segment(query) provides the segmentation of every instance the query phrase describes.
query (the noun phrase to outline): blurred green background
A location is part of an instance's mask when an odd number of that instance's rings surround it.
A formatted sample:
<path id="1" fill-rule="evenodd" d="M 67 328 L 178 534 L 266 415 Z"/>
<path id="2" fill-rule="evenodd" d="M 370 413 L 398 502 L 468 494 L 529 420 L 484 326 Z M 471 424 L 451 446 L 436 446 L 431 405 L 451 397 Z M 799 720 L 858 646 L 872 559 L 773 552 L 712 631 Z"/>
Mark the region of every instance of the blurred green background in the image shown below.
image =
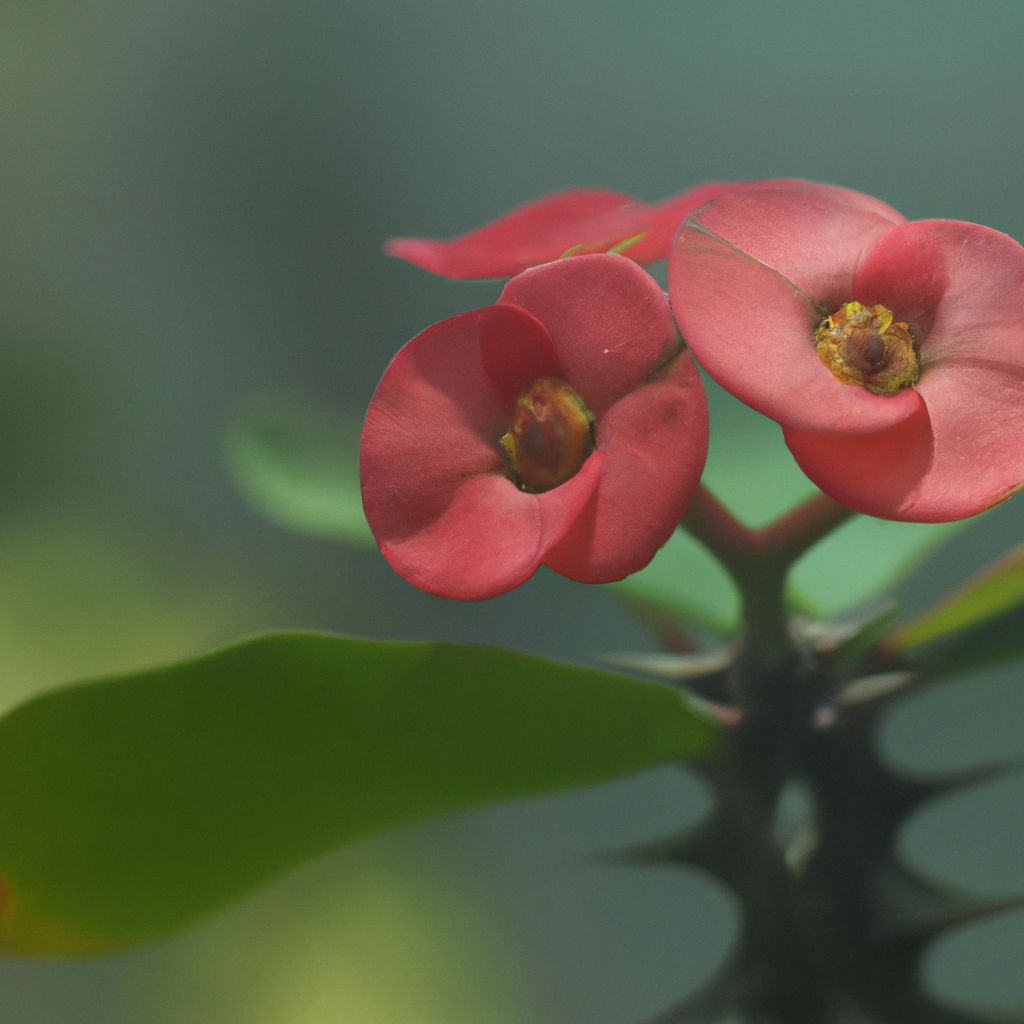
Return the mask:
<path id="1" fill-rule="evenodd" d="M 1024 239 L 1022 104 L 1024 8 L 1017 0 L 765 4 L 602 0 L 381 2 L 201 3 L 196 0 L 7 0 L 0 13 L 0 315 L 4 390 L 0 410 L 0 707 L 51 684 L 183 655 L 267 627 L 306 627 L 367 635 L 491 642 L 570 658 L 651 646 L 652 638 L 609 594 L 543 573 L 516 593 L 478 606 L 448 604 L 407 587 L 377 555 L 283 532 L 253 513 L 225 471 L 225 434 L 241 407 L 281 394 L 355 423 L 393 351 L 428 323 L 493 299 L 494 284 L 449 284 L 383 257 L 379 246 L 391 234 L 453 235 L 540 193 L 575 184 L 604 184 L 652 200 L 702 180 L 797 176 L 841 183 L 881 196 L 910 216 L 974 219 Z M 725 954 L 737 927 L 728 896 L 694 873 L 610 868 L 595 853 L 671 832 L 705 811 L 707 797 L 687 774 L 667 769 L 593 790 L 475 813 L 362 844 L 312 866 L 198 930 L 149 950 L 85 964 L 0 961 L 4 1022 L 355 1024 L 625 1024 L 664 1007 L 708 976 Z M 882 737 L 893 757 L 915 770 L 946 768 L 996 754 L 1020 756 L 1020 669 L 964 678 L 897 711 Z M 912 823 L 907 853 L 927 870 L 993 896 L 1024 888 L 1024 787 L 1013 777 Z M 1024 918 L 1018 913 L 949 938 L 930 959 L 928 983 L 952 998 L 1021 1005 Z M 741 492 L 802 486 L 790 463 L 751 465 L 743 451 L 780 450 L 775 428 L 715 393 L 712 465 Z M 909 608 L 921 607 L 1020 537 L 1020 497 L 966 530 L 904 588 Z"/>

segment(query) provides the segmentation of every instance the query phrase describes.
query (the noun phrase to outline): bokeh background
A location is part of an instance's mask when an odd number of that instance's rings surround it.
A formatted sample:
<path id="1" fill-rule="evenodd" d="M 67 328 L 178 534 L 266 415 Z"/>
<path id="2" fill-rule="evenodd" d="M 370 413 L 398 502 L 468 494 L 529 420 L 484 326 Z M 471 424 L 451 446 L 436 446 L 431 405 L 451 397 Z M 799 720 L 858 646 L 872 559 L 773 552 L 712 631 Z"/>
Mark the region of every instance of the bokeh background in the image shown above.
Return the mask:
<path id="1" fill-rule="evenodd" d="M 3 358 L 0 410 L 0 707 L 54 684 L 188 654 L 266 627 L 305 627 L 376 636 L 491 642 L 570 658 L 652 646 L 652 637 L 610 594 L 543 574 L 514 594 L 478 606 L 449 605 L 408 588 L 374 553 L 284 531 L 255 513 L 227 472 L 226 438 L 241 409 L 282 400 L 356 424 L 379 375 L 397 347 L 430 322 L 492 300 L 494 284 L 448 284 L 382 256 L 381 241 L 394 234 L 453 235 L 537 194 L 574 184 L 608 185 L 652 200 L 702 180 L 800 176 L 844 184 L 881 196 L 910 216 L 974 219 L 1024 239 L 1023 6 L 1018 0 L 788 3 L 571 0 L 200 2 L 196 0 L 7 0 L 0 11 L 0 336 Z M 363 843 L 305 868 L 239 907 L 155 948 L 84 964 L 0 960 L 1 1018 L 10 1024 L 322 1024 L 625 1024 L 663 1008 L 712 974 L 738 927 L 728 895 L 694 873 L 612 867 L 599 853 L 672 832 L 705 812 L 708 797 L 687 773 L 666 768 L 605 787 L 460 816 Z M 993 755 L 1020 756 L 1020 669 L 967 676 L 893 714 L 882 738 L 890 755 L 913 769 L 943 769 Z M 1013 776 L 922 817 L 907 831 L 907 854 L 927 870 L 991 896 L 1024 889 L 1024 788 Z M 934 951 L 925 978 L 938 993 L 999 1008 L 1024 1005 L 1024 917 L 1012 914 L 952 936 Z M 1020 538 L 1020 497 L 966 530 L 904 588 L 908 608 L 920 607 Z M 775 428 L 714 394 L 714 445 L 720 473 L 752 445 L 778 445 Z M 780 485 L 750 470 L 733 496 Z"/>

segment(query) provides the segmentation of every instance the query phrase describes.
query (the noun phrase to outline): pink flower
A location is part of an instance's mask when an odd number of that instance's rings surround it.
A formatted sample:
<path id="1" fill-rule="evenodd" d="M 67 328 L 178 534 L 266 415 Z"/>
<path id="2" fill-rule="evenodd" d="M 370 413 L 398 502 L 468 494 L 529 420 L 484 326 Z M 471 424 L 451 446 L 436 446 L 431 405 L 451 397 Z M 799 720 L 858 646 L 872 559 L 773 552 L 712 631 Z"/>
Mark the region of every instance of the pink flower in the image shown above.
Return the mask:
<path id="1" fill-rule="evenodd" d="M 587 252 L 604 252 L 618 244 L 642 235 L 622 253 L 640 265 L 666 258 L 676 228 L 694 210 L 730 187 L 719 183 L 706 183 L 651 205 L 622 193 L 604 189 L 590 188 L 561 191 L 527 203 L 493 221 L 452 240 L 404 238 L 390 240 L 385 247 L 388 253 L 441 276 L 459 279 L 507 277 L 533 266 L 557 259 L 571 249 Z"/>
<path id="2" fill-rule="evenodd" d="M 669 289 L 676 320 L 700 364 L 731 393 L 781 424 L 787 445 L 808 477 L 831 497 L 862 513 L 906 521 L 945 521 L 969 517 L 1011 496 L 1024 482 L 1024 249 L 1006 235 L 974 224 L 944 220 L 911 222 L 873 198 L 825 187 L 736 189 L 695 213 L 685 225 L 670 257 Z"/>
<path id="3" fill-rule="evenodd" d="M 361 444 L 361 474 L 365 515 L 384 554 L 398 574 L 427 591 L 451 598 L 478 599 L 503 593 L 526 581 L 542 563 L 573 579 L 593 583 L 617 580 L 644 567 L 677 526 L 704 467 L 708 432 L 706 400 L 696 367 L 683 349 L 663 292 L 646 273 L 622 256 L 601 254 L 554 262 L 530 270 L 509 281 L 496 304 L 437 323 L 406 344 L 387 369 L 370 403 Z"/>

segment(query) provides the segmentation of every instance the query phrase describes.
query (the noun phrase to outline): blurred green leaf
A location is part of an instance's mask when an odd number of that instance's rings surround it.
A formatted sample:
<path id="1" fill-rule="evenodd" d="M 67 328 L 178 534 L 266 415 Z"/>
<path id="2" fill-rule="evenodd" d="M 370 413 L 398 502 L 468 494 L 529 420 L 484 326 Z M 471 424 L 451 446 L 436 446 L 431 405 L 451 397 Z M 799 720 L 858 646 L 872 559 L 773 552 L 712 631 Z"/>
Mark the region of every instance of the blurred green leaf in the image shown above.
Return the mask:
<path id="1" fill-rule="evenodd" d="M 304 859 L 348 841 L 418 818 L 483 803 L 599 781 L 710 749 L 719 727 L 672 689 L 626 676 L 494 649 L 437 644 L 393 643 L 297 633 L 266 635 L 191 661 L 49 692 L 0 719 L 0 947 L 24 953 L 60 954 L 102 952 L 155 938 L 244 893 Z"/>
<path id="2" fill-rule="evenodd" d="M 358 462 L 359 430 L 355 425 L 347 424 L 296 401 L 289 402 L 278 398 L 252 404 L 239 415 L 229 429 L 226 449 L 228 466 L 237 487 L 255 509 L 279 526 L 312 536 L 325 537 L 361 546 L 375 545 L 362 510 Z"/>
<path id="3" fill-rule="evenodd" d="M 950 539 L 965 523 L 959 522 L 936 524 L 901 523 L 858 515 L 842 525 L 807 553 L 794 567 L 792 577 L 795 587 L 807 598 L 822 617 L 830 617 L 882 597 L 906 576 L 936 548 Z"/>
<path id="4" fill-rule="evenodd" d="M 739 613 L 739 595 L 730 577 L 710 553 L 689 534 L 677 531 L 646 568 L 610 586 L 627 600 L 635 599 L 642 610 L 645 605 L 722 635 L 729 633 L 737 624 Z"/>
<path id="5" fill-rule="evenodd" d="M 929 670 L 933 675 L 948 675 L 987 668 L 1024 657 L 1024 607 L 1019 606 L 1012 611 L 962 632 L 952 634 L 932 646 L 913 650 L 913 655 L 921 655 L 927 662 Z"/>
<path id="6" fill-rule="evenodd" d="M 911 653 L 940 644 L 939 654 L 933 659 L 937 671 L 947 672 L 986 665 L 1024 655 L 1024 547 L 1018 547 L 1007 553 L 947 598 L 890 633 L 882 644 L 891 653 Z"/>
<path id="7" fill-rule="evenodd" d="M 0 530 L 0 715 L 39 692 L 71 678 L 123 672 L 193 654 L 281 616 L 273 603 L 277 596 L 228 577 L 225 567 L 211 552 L 158 551 L 120 523 L 93 523 L 85 509 L 75 508 L 74 522 L 37 515 L 31 521 L 7 522 Z"/>
<path id="8" fill-rule="evenodd" d="M 953 632 L 960 631 L 1007 612 L 1024 603 L 1024 547 L 1018 547 L 1007 553 L 943 601 L 899 628 L 887 638 L 886 644 L 891 650 L 898 651 L 914 648 L 931 642 Z"/>
<path id="9" fill-rule="evenodd" d="M 815 494 L 816 490 L 798 467 L 785 445 L 778 425 L 737 400 L 704 374 L 705 387 L 708 393 L 712 440 L 703 481 L 726 506 L 744 523 L 752 528 L 761 528 L 806 498 Z"/>

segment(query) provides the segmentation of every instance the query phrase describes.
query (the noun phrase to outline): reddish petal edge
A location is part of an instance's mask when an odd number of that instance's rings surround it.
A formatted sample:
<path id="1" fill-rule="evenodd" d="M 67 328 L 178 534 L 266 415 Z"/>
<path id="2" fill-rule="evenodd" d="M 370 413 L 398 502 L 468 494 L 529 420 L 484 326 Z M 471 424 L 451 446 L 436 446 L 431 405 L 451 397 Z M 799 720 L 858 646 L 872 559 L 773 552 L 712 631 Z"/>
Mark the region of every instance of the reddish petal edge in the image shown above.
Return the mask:
<path id="1" fill-rule="evenodd" d="M 1024 473 L 1024 366 L 1003 364 L 967 358 L 947 360 L 922 372 L 919 388 L 930 416 L 934 438 L 933 464 L 904 514 L 929 521 L 966 518 L 1004 501 L 1022 488 Z M 1017 330 L 1017 348 L 1024 347 L 1024 331 Z"/>
<path id="2" fill-rule="evenodd" d="M 550 263 L 524 271 L 506 284 L 498 303 L 515 305 L 536 317 L 547 329 L 570 383 L 599 417 L 610 405 L 639 386 L 681 346 L 665 294 L 650 275 L 625 257 L 613 254 L 593 254 Z"/>
<path id="3" fill-rule="evenodd" d="M 919 386 L 923 401 L 921 411 L 906 421 L 873 435 L 840 435 L 785 429 L 786 444 L 805 473 L 823 491 L 854 510 L 881 518 L 912 522 L 945 522 L 969 518 L 1010 498 L 1024 487 L 1024 420 L 1019 413 L 1024 406 L 1024 376 L 992 365 L 950 360 L 923 376 Z"/>
<path id="4" fill-rule="evenodd" d="M 684 338 L 700 365 L 721 385 L 751 407 L 792 429 L 826 432 L 874 433 L 915 414 L 922 402 L 912 388 L 885 398 L 837 380 L 818 358 L 812 334 L 823 313 L 812 299 L 757 253 L 784 261 L 787 245 L 800 252 L 805 236 L 845 222 L 850 208 L 813 190 L 751 190 L 727 194 L 686 222 L 669 260 L 669 287 L 672 310 Z M 853 236 L 861 237 L 865 223 L 869 233 L 894 228 L 891 222 L 860 212 L 853 214 Z M 767 236 L 763 245 L 753 244 L 754 255 L 735 243 L 733 237 L 755 244 L 758 231 Z M 790 222 L 802 223 L 804 228 L 790 235 Z M 851 288 L 855 253 L 849 251 Z"/>
<path id="5" fill-rule="evenodd" d="M 640 265 L 666 258 L 678 226 L 691 212 L 733 187 L 728 183 L 707 182 L 655 203 L 646 203 L 625 194 L 603 189 L 565 190 L 525 204 L 491 222 L 453 239 L 397 238 L 385 243 L 386 253 L 448 278 L 471 279 L 511 276 L 527 268 L 558 259 L 571 250 L 580 255 L 606 251 L 633 238 L 622 254 Z"/>
<path id="6" fill-rule="evenodd" d="M 644 232 L 642 237 L 622 251 L 622 255 L 639 264 L 643 265 L 667 258 L 674 238 L 681 224 L 696 210 L 728 191 L 734 186 L 728 183 L 707 182 L 645 207 L 644 223 L 634 233 Z"/>
<path id="7" fill-rule="evenodd" d="M 527 267 L 556 259 L 572 246 L 597 239 L 587 225 L 623 207 L 642 209 L 643 205 L 628 195 L 608 189 L 584 188 L 559 191 L 521 205 L 497 219 L 450 240 L 419 238 L 396 238 L 385 243 L 385 252 L 441 276 L 454 279 L 472 279 L 510 276 Z"/>
<path id="8" fill-rule="evenodd" d="M 808 183 L 777 188 L 760 185 L 737 187 L 697 211 L 689 222 L 778 273 L 820 307 L 829 312 L 856 296 L 852 295 L 854 275 L 863 252 L 881 236 L 899 226 L 895 221 L 847 198 L 844 190 Z"/>
<path id="9" fill-rule="evenodd" d="M 502 475 L 490 474 L 473 477 L 459 485 L 450 504 L 437 519 L 413 535 L 395 543 L 381 542 L 380 549 L 395 571 L 411 583 L 432 594 L 457 600 L 477 600 L 496 596 L 517 587 L 533 575 L 546 555 L 564 536 L 582 512 L 600 479 L 604 456 L 595 451 L 576 475 L 556 489 L 540 494 L 525 494 Z"/>
<path id="10" fill-rule="evenodd" d="M 816 486 L 835 500 L 858 512 L 885 519 L 912 520 L 906 513 L 931 466 L 934 446 L 930 419 L 923 402 L 915 414 L 907 420 L 873 434 L 861 435 L 807 431 L 784 426 L 785 442 L 802 470 Z"/>
<path id="11" fill-rule="evenodd" d="M 866 212 L 885 218 L 896 224 L 906 222 L 906 217 L 892 206 L 873 196 L 842 186 L 803 179 L 781 178 L 747 183 L 748 187 L 758 187 L 772 189 L 782 188 L 815 193 L 830 197 L 847 205 L 859 208 Z"/>
<path id="12" fill-rule="evenodd" d="M 621 579 L 645 567 L 678 526 L 703 471 L 708 448 L 708 416 L 705 392 L 696 367 L 687 353 L 681 353 L 657 378 L 618 401 L 596 425 L 598 449 L 606 458 L 601 479 L 587 506 L 559 545 L 544 559 L 546 565 L 561 574 L 584 583 L 605 583 Z"/>

